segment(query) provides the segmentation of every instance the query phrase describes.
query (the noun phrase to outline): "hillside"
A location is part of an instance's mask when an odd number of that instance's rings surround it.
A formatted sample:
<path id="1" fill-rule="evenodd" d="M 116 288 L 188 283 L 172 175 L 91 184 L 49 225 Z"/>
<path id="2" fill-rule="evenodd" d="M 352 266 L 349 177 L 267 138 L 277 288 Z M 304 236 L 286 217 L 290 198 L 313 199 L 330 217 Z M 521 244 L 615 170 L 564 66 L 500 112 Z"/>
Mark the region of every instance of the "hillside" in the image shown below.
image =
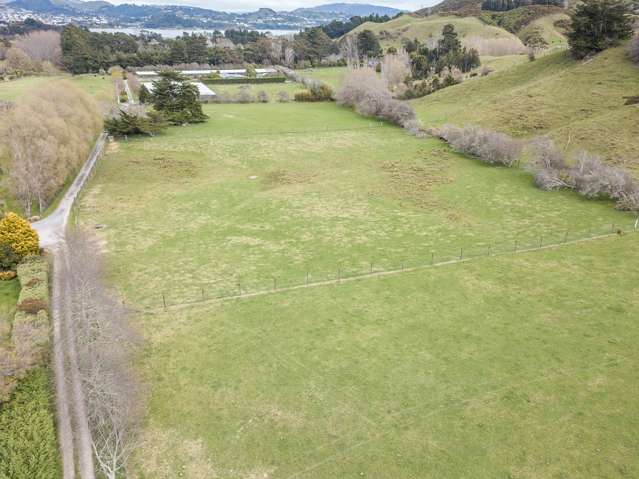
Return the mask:
<path id="1" fill-rule="evenodd" d="M 476 15 L 480 13 L 481 9 L 482 0 L 445 0 L 433 6 L 421 9 L 415 12 L 415 14 L 424 17 L 439 13 L 454 13 L 460 15 Z"/>
<path id="2" fill-rule="evenodd" d="M 583 148 L 604 155 L 610 162 L 622 165 L 639 174 L 639 105 L 625 105 L 624 96 L 639 94 L 639 68 L 626 58 L 624 46 L 601 53 L 589 61 L 584 62 L 572 60 L 566 52 L 559 52 L 543 57 L 532 63 L 527 62 L 483 78 L 468 80 L 464 83 L 412 102 L 426 126 L 448 123 L 481 125 L 521 137 L 549 134 L 565 149 L 572 150 Z"/>
<path id="3" fill-rule="evenodd" d="M 396 8 L 367 4 L 341 3 L 333 3 L 310 7 L 298 8 L 291 13 L 300 14 L 304 14 L 310 12 L 333 13 L 341 14 L 349 16 L 354 16 L 385 15 L 394 16 L 402 12 L 402 10 Z"/>
<path id="4" fill-rule="evenodd" d="M 371 30 L 377 35 L 383 48 L 387 48 L 391 46 L 400 47 L 403 39 L 418 39 L 423 42 L 431 38 L 437 38 L 446 24 L 453 24 L 462 42 L 474 45 L 476 39 L 489 40 L 503 39 L 511 41 L 515 48 L 523 49 L 523 45 L 517 36 L 501 28 L 486 24 L 475 17 L 444 16 L 436 15 L 424 18 L 412 15 L 404 15 L 385 23 L 378 23 L 366 22 L 351 32 L 355 34 L 365 30 Z"/>

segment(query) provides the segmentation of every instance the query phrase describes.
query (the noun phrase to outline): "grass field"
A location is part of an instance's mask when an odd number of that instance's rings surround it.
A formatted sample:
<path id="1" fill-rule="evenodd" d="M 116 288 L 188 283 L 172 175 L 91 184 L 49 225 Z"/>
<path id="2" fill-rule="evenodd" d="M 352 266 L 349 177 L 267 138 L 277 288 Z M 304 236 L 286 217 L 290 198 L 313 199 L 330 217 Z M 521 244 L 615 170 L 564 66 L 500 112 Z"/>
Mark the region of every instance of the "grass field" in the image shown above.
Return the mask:
<path id="1" fill-rule="evenodd" d="M 610 161 L 639 173 L 639 121 L 639 105 L 625 105 L 624 96 L 639 94 L 639 66 L 633 64 L 626 58 L 624 46 L 603 52 L 587 62 L 576 61 L 570 58 L 567 52 L 560 52 L 542 57 L 534 62 L 529 62 L 443 90 L 413 102 L 415 108 L 426 126 L 447 124 L 477 124 L 521 137 L 550 134 L 560 146 L 569 150 L 584 148 L 603 155 Z"/>
<path id="2" fill-rule="evenodd" d="M 544 251 L 480 259 L 469 263 L 260 297 L 136 315 L 135 321 L 148 341 L 139 365 L 149 383 L 151 402 L 142 446 L 135 460 L 134 477 L 242 478 L 427 477 L 621 477 L 639 473 L 634 447 L 638 437 L 636 364 L 639 327 L 632 321 L 639 302 L 635 234 Z M 209 105 L 204 108 L 211 118 L 206 124 L 171 129 L 164 136 L 113 143 L 79 204 L 79 219 L 84 226 L 105 225 L 98 233 L 107 259 L 110 280 L 132 309 L 161 306 L 161 291 L 176 303 L 242 281 L 243 288 L 302 279 L 306 271 L 334 276 L 337 268 L 394 267 L 407 260 L 424 261 L 434 251 L 456 255 L 459 246 L 483 248 L 490 244 L 586 229 L 589 225 L 629 224 L 633 218 L 614 210 L 608 202 L 585 201 L 569 193 L 540 193 L 523 172 L 489 167 L 454 154 L 436 140 L 418 140 L 391 126 L 374 127 L 369 120 L 331 104 L 273 104 L 269 105 Z"/>
<path id="3" fill-rule="evenodd" d="M 122 272 L 118 282 L 127 296 L 157 304 L 160 292 L 174 298 L 201 294 L 201 289 L 224 290 L 263 287 L 277 277 L 281 284 L 300 279 L 308 272 L 316 279 L 334 276 L 339 267 L 346 274 L 368 268 L 372 260 L 380 269 L 422 262 L 434 252 L 439 257 L 459 254 L 459 248 L 484 251 L 492 243 L 537 241 L 540 234 L 549 238 L 562 236 L 567 228 L 583 232 L 589 227 L 628 223 L 631 218 L 613 209 L 609 203 L 581 200 L 569 193 L 546 193 L 535 189 L 527 173 L 490 167 L 454 155 L 435 140 L 417 140 L 390 126 L 381 126 L 336 105 L 212 105 L 205 108 L 211 119 L 208 123 L 171 130 L 164 136 L 113 144 L 80 214 L 93 222 L 108 225 L 104 234 L 113 256 L 113 270 Z M 130 264 L 145 263 L 144 271 L 130 272 Z M 109 197 L 126 206 L 113 210 Z"/>
<path id="4" fill-rule="evenodd" d="M 304 89 L 302 85 L 296 83 L 286 82 L 286 83 L 250 85 L 208 85 L 217 95 L 226 94 L 230 94 L 232 97 L 237 98 L 242 86 L 248 87 L 248 90 L 254 98 L 259 91 L 265 91 L 268 95 L 271 102 L 277 102 L 278 98 L 277 96 L 279 92 L 284 91 L 289 94 L 291 101 L 296 93 L 301 91 Z"/>
<path id="5" fill-rule="evenodd" d="M 96 75 L 79 75 L 75 76 L 65 75 L 56 75 L 54 76 L 30 76 L 19 79 L 6 82 L 0 82 L 0 100 L 14 101 L 29 90 L 46 88 L 46 84 L 64 79 L 69 80 L 81 89 L 101 100 L 110 100 L 113 96 L 112 92 L 113 88 L 109 78 Z"/>

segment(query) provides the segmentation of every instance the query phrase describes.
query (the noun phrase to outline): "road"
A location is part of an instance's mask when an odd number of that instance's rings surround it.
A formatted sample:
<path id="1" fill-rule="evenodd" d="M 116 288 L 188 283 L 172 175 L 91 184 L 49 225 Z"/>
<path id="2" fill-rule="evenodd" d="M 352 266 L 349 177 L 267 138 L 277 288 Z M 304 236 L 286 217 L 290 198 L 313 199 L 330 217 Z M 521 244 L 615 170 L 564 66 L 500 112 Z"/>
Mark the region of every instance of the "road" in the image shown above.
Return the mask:
<path id="1" fill-rule="evenodd" d="M 125 90 L 128 98 L 127 107 L 136 104 L 136 101 L 134 96 L 130 88 L 130 86 L 128 80 L 124 80 Z"/>
<path id="2" fill-rule="evenodd" d="M 88 179 L 105 146 L 107 135 L 103 132 L 96 142 L 94 149 L 53 213 L 44 219 L 32 224 L 40 237 L 40 246 L 50 252 L 53 256 L 52 309 L 53 362 L 56 396 L 56 410 L 59 443 L 62 465 L 63 479 L 76 479 L 76 460 L 80 479 L 95 479 L 92 445 L 78 363 L 75 347 L 76 343 L 70 317 L 71 310 L 69 290 L 73 287 L 68 266 L 69 251 L 66 245 L 66 230 L 74 203 Z"/>

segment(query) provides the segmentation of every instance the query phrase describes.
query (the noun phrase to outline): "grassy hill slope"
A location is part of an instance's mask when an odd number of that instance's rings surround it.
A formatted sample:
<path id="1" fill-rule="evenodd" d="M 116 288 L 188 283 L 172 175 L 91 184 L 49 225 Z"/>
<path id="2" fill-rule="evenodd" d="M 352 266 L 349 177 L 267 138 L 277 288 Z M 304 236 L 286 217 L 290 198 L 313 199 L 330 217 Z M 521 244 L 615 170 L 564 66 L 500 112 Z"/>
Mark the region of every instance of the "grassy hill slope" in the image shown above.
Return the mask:
<path id="1" fill-rule="evenodd" d="M 639 174 L 639 105 L 625 105 L 624 96 L 639 94 L 639 68 L 626 58 L 624 46 L 603 52 L 587 62 L 571 60 L 567 52 L 560 52 L 543 57 L 532 63 L 524 63 L 483 78 L 474 79 L 412 102 L 425 125 L 460 124 L 477 124 L 521 137 L 549 134 L 567 151 L 583 148 L 603 155 L 612 163 L 623 165 Z"/>
<path id="2" fill-rule="evenodd" d="M 527 31 L 535 28 L 539 28 L 543 37 L 546 39 L 551 49 L 562 48 L 567 48 L 567 39 L 563 32 L 554 23 L 561 20 L 568 20 L 569 16 L 564 13 L 556 13 L 536 19 L 517 33 L 520 38 L 524 38 Z"/>
<path id="3" fill-rule="evenodd" d="M 391 46 L 400 47 L 403 39 L 418 39 L 423 42 L 430 38 L 437 38 L 446 24 L 453 24 L 462 41 L 475 37 L 483 39 L 509 39 L 517 44 L 521 44 L 517 36 L 501 28 L 486 24 L 475 17 L 441 16 L 437 15 L 424 18 L 413 16 L 405 15 L 385 23 L 376 23 L 368 22 L 361 25 L 352 32 L 356 34 L 364 30 L 371 30 L 377 35 L 384 49 Z"/>

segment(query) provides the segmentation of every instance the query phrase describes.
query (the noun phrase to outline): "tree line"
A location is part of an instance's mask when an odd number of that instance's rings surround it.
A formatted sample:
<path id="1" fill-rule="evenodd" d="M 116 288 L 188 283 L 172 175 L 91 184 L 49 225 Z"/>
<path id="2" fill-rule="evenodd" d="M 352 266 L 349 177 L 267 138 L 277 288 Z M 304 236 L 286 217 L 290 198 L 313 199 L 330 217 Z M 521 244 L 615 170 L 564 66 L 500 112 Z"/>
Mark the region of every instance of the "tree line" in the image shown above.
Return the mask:
<path id="1" fill-rule="evenodd" d="M 99 107 L 93 98 L 66 81 L 56 81 L 44 89 L 34 90 L 19 98 L 13 106 L 6 113 L 0 126 L 4 145 L 10 157 L 9 168 L 10 188 L 27 216 L 31 216 L 35 206 L 40 214 L 44 212 L 68 179 L 84 162 L 102 125 L 102 117 Z"/>

